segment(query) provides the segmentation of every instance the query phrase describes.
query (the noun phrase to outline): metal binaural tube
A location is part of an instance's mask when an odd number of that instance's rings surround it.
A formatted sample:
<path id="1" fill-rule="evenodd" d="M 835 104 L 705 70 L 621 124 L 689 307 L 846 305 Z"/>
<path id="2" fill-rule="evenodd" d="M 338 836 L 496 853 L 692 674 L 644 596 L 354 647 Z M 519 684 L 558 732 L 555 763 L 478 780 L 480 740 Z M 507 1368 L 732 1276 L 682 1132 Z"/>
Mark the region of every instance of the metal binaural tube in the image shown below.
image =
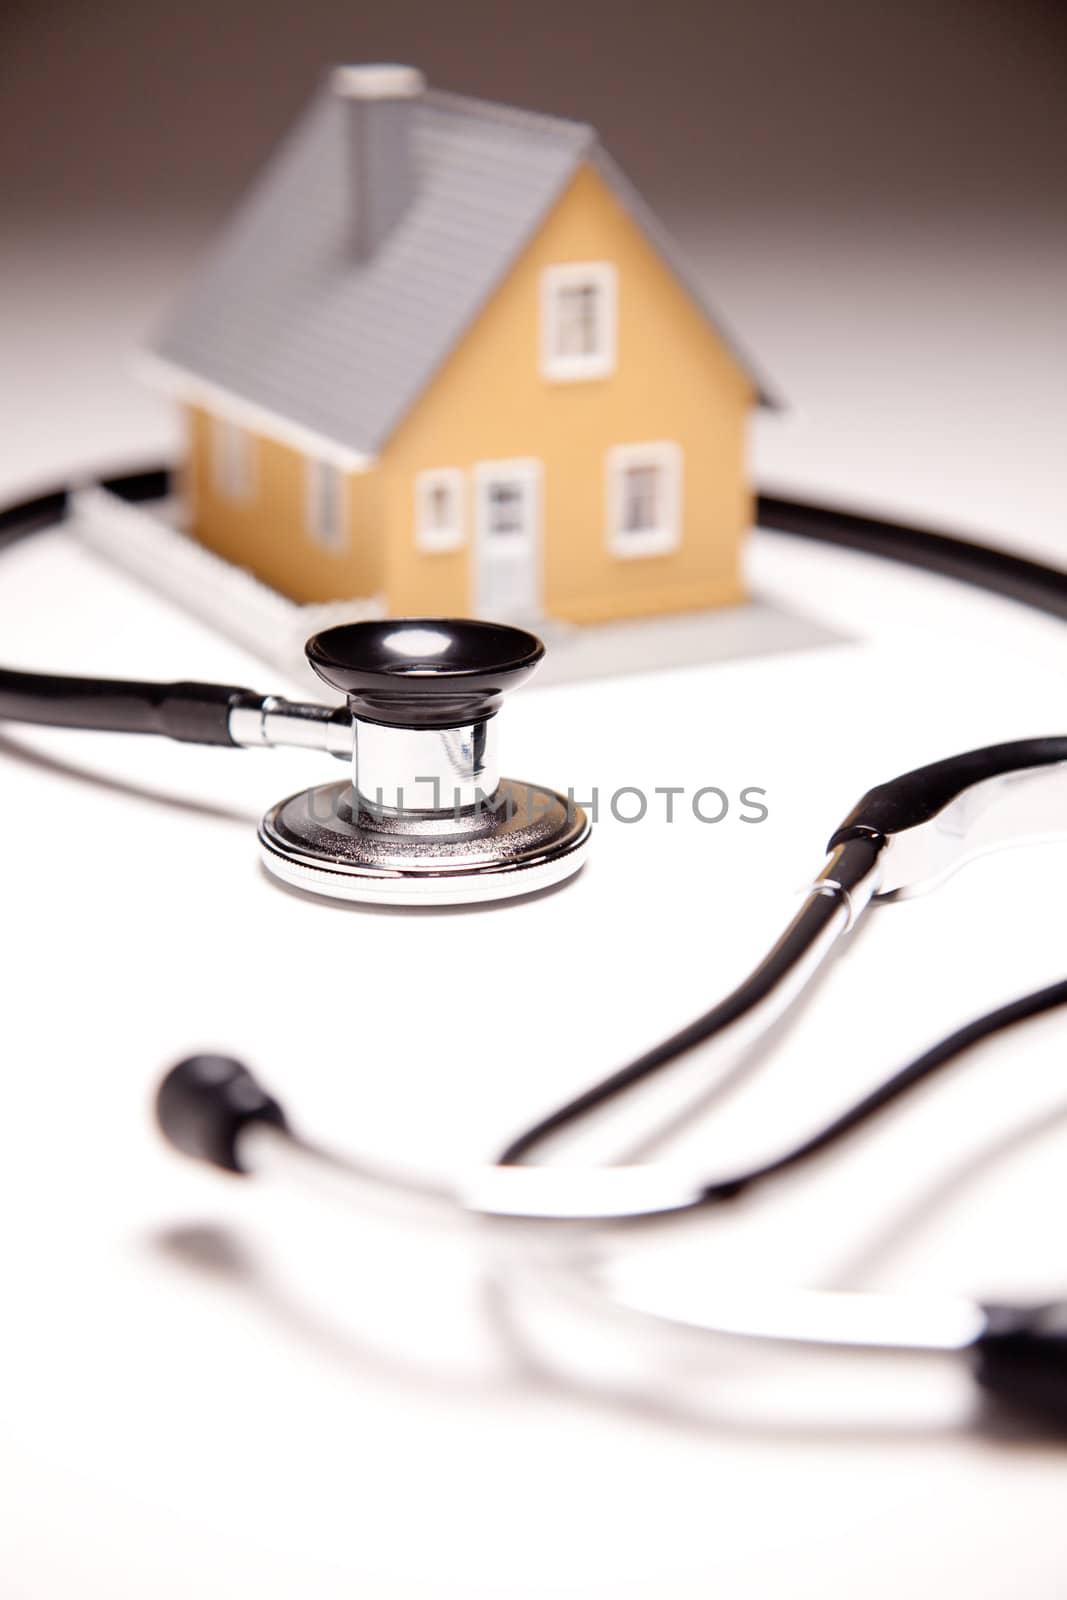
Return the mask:
<path id="1" fill-rule="evenodd" d="M 694 1097 L 725 1077 L 788 1011 L 841 938 L 866 910 L 879 881 L 880 840 L 854 838 L 834 849 L 797 915 L 757 968 L 734 990 L 690 1024 L 546 1116 L 511 1141 L 499 1159 L 508 1165 L 528 1160 L 534 1149 L 543 1160 L 550 1141 L 565 1135 L 573 1155 L 573 1130 L 596 1115 L 598 1147 L 593 1154 L 581 1144 L 577 1152 L 585 1159 L 608 1159 L 598 1144 L 606 1130 L 612 1138 L 614 1156 L 621 1140 L 629 1160 L 635 1156 L 634 1140 L 642 1161 L 691 1114 Z"/>
<path id="2" fill-rule="evenodd" d="M 699 1213 L 699 1187 L 678 1172 L 663 1167 L 594 1169 L 574 1174 L 547 1168 L 473 1168 L 449 1181 L 428 1181 L 328 1153 L 258 1119 L 241 1128 L 235 1142 L 240 1170 L 362 1209 L 370 1207 L 392 1219 L 455 1228 L 494 1221 L 494 1236 L 532 1247 L 515 1261 L 555 1278 L 566 1292 L 621 1317 L 720 1341 L 798 1348 L 821 1354 L 964 1356 L 977 1351 L 990 1326 L 987 1308 L 962 1295 L 912 1295 L 706 1283 L 702 1278 L 675 1280 L 641 1272 L 641 1257 L 625 1253 L 598 1260 L 591 1257 L 589 1225 L 596 1225 L 597 1237 L 639 1239 L 645 1231 L 678 1224 Z"/>
<path id="3" fill-rule="evenodd" d="M 243 1172 L 326 1193 L 333 1198 L 362 1208 L 373 1203 L 391 1212 L 454 1225 L 466 1219 L 516 1225 L 524 1234 L 565 1237 L 595 1225 L 599 1231 L 620 1227 L 631 1233 L 678 1222 L 687 1213 L 696 1214 L 702 1206 L 704 1187 L 700 1175 L 665 1166 L 603 1167 L 571 1171 L 548 1167 L 510 1168 L 489 1164 L 474 1165 L 433 1181 L 349 1155 L 341 1156 L 298 1138 L 288 1128 L 252 1117 L 233 1135 L 234 1164 Z"/>

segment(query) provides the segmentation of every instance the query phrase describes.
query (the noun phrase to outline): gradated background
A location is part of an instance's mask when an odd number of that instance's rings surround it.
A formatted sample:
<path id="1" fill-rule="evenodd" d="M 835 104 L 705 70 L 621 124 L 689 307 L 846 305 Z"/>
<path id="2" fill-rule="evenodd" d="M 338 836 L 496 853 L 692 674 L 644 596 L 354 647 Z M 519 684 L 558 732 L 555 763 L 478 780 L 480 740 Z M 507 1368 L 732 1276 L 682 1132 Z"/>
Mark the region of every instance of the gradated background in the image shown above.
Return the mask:
<path id="1" fill-rule="evenodd" d="M 414 60 L 436 85 L 588 119 L 688 250 L 722 311 L 788 400 L 788 411 L 757 426 L 756 465 L 764 483 L 934 519 L 1067 561 L 1064 374 L 1067 370 L 1067 207 L 1067 15 L 1054 3 L 989 0 L 803 0 L 502 4 L 497 0 L 370 5 L 329 0 L 189 0 L 178 7 L 155 0 L 9 0 L 0 20 L 0 228 L 0 493 L 32 486 L 66 469 L 154 454 L 174 443 L 171 415 L 131 379 L 127 358 L 329 61 Z"/>

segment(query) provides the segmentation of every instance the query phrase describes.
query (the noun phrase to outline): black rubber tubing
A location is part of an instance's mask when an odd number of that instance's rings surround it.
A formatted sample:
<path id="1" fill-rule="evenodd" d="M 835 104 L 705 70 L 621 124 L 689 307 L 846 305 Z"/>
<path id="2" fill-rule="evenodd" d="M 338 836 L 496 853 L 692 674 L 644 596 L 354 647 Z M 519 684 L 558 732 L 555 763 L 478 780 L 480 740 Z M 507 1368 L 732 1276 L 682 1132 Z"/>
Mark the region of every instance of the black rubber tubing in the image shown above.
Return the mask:
<path id="1" fill-rule="evenodd" d="M 66 676 L 26 672 L 0 667 L 0 719 L 81 729 L 166 736 L 177 741 L 236 747 L 228 732 L 232 707 L 252 694 L 246 688 L 194 682 L 163 683 Z M 0 511 L 0 548 L 63 519 L 69 507 L 69 490 L 57 489 Z M 131 504 L 160 497 L 166 493 L 170 476 L 164 469 L 151 469 L 107 480 L 101 486 Z"/>
<path id="2" fill-rule="evenodd" d="M 947 534 L 830 507 L 814 505 L 764 494 L 757 499 L 758 526 L 876 555 L 964 582 L 1067 620 L 1067 572 Z M 199 742 L 232 744 L 228 732 L 229 706 L 250 691 L 215 685 L 184 684 L 166 685 L 66 679 L 0 670 L 0 717 L 19 714 L 3 710 L 6 703 L 28 709 L 28 697 L 53 714 L 18 719 L 56 723 L 64 709 L 71 715 L 62 725 L 101 728 L 121 723 L 120 731 L 152 732 Z M 1066 980 L 1047 987 L 976 1019 L 917 1058 L 812 1136 L 766 1165 L 708 1187 L 707 1200 L 731 1199 L 757 1181 L 798 1164 L 840 1140 L 959 1056 L 1000 1031 L 1067 1003 Z M 723 1010 L 738 998 L 734 995 L 631 1064 L 615 1072 L 513 1139 L 499 1160 L 504 1164 L 524 1160 L 551 1134 L 576 1121 L 701 1043 L 721 1022 Z M 0 547 L 63 519 L 71 493 L 60 487 L 0 511 Z M 167 494 L 172 477 L 168 468 L 152 468 L 103 480 L 101 487 L 132 504 Z M 771 981 L 780 950 L 778 946 L 749 982 Z M 108 722 L 85 720 L 95 689 Z M 1061 759 L 1062 740 L 1047 740 L 1043 760 Z M 811 906 L 811 915 L 826 914 L 834 902 L 824 900 Z M 877 788 L 860 805 L 878 800 Z"/>

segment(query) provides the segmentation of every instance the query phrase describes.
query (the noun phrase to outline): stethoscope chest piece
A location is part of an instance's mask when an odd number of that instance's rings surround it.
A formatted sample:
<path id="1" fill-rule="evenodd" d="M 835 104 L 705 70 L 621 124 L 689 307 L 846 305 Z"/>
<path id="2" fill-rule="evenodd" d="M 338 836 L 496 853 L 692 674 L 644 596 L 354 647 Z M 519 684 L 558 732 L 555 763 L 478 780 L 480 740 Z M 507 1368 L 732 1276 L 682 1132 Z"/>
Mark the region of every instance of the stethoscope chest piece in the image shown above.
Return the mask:
<path id="1" fill-rule="evenodd" d="M 411 619 L 346 624 L 316 635 L 306 646 L 310 664 L 326 683 L 346 694 L 353 721 L 353 779 L 306 790 L 275 805 L 262 820 L 259 837 L 266 867 L 280 882 L 342 900 L 405 905 L 448 905 L 493 900 L 527 893 L 562 882 L 582 866 L 591 829 L 583 809 L 553 790 L 499 776 L 496 763 L 497 714 L 503 694 L 527 679 L 543 655 L 543 645 L 534 635 L 510 626 L 465 620 Z"/>

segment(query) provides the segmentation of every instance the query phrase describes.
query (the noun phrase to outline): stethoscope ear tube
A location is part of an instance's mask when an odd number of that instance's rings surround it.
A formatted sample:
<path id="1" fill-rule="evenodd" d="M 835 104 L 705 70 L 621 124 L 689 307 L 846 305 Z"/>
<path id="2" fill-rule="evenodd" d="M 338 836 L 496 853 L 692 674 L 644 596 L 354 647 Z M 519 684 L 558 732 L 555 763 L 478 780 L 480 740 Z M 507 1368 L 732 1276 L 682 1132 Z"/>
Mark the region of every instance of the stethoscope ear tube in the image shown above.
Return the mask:
<path id="1" fill-rule="evenodd" d="M 234 709 L 256 699 L 252 692 L 240 687 L 194 682 L 161 683 L 35 674 L 0 668 L 0 720 L 96 731 L 157 735 L 181 742 L 232 747 L 231 722 Z"/>
<path id="2" fill-rule="evenodd" d="M 798 918 L 746 986 L 638 1063 L 631 1064 L 512 1142 L 500 1161 L 445 1187 L 426 1186 L 334 1157 L 295 1137 L 279 1104 L 239 1061 L 214 1055 L 191 1057 L 169 1072 L 157 1092 L 158 1126 L 175 1149 L 234 1175 L 270 1172 L 273 1163 L 310 1177 L 316 1170 L 430 1201 L 439 1214 L 469 1215 L 542 1231 L 643 1226 L 736 1199 L 754 1185 L 822 1152 L 992 1032 L 1067 1002 L 1067 982 L 1051 986 L 980 1019 L 930 1050 L 814 1135 L 760 1168 L 709 1181 L 662 1166 L 569 1172 L 517 1165 L 546 1137 L 709 1038 L 786 990 L 862 913 L 873 898 L 910 889 L 930 866 L 929 835 L 959 799 L 972 803 L 971 789 L 1025 788 L 1015 780 L 1049 767 L 1067 773 L 1067 740 L 1061 737 L 993 747 L 932 764 L 870 791 L 831 838 L 831 855 Z M 768 1319 L 739 1301 L 706 1322 L 708 1334 L 802 1342 L 829 1350 L 852 1348 L 939 1351 L 968 1357 L 984 1390 L 1050 1420 L 1067 1424 L 1067 1306 L 985 1307 L 966 1301 L 949 1308 L 959 1333 L 923 1336 L 909 1306 L 879 1296 L 834 1296 L 816 1292 L 776 1297 L 776 1314 Z M 62 678 L 0 670 L 0 717 L 55 725 L 160 734 L 179 740 L 233 746 L 288 744 L 348 756 L 350 742 L 332 707 L 298 706 L 232 686 Z M 958 539 L 861 515 L 762 496 L 757 506 L 761 526 L 878 554 L 979 586 L 1067 619 L 1067 573 Z M 61 488 L 0 512 L 0 547 L 63 517 L 69 494 Z M 113 479 L 104 486 L 129 502 L 155 498 L 167 492 L 169 474 L 155 470 Z M 881 1310 L 895 1317 L 878 1329 Z"/>
<path id="3" fill-rule="evenodd" d="M 757 1166 L 713 1178 L 681 1172 L 673 1166 L 568 1168 L 508 1165 L 504 1158 L 459 1179 L 450 1193 L 452 1206 L 477 1214 L 545 1222 L 626 1223 L 702 1209 L 734 1201 L 754 1187 L 820 1157 L 982 1043 L 1022 1023 L 1067 1004 L 1066 980 L 1010 1002 L 972 1021 L 934 1045 L 796 1145 Z M 156 1120 L 165 1138 L 176 1150 L 235 1174 L 250 1170 L 241 1153 L 248 1135 L 262 1125 L 279 1140 L 297 1142 L 281 1106 L 242 1063 L 227 1057 L 200 1055 L 179 1062 L 167 1072 L 156 1093 Z M 401 1189 L 408 1181 L 375 1171 L 376 1182 Z M 336 1169 L 344 1159 L 321 1152 L 323 1160 Z M 315 1154 L 314 1148 L 299 1140 L 304 1157 Z"/>
<path id="4" fill-rule="evenodd" d="M 929 823 L 970 790 L 1019 774 L 1067 763 L 1067 736 L 1053 736 L 1005 743 L 973 750 L 915 769 L 868 791 L 830 838 L 827 848 L 831 851 L 852 838 L 881 837 L 886 840 Z M 1067 819 L 1067 802 L 1063 813 Z"/>
<path id="5" fill-rule="evenodd" d="M 827 1153 L 904 1097 L 991 1038 L 1067 1003 L 1066 979 L 1011 1002 L 975 1019 L 934 1045 L 803 1140 L 757 1166 L 714 1177 L 686 1172 L 664 1162 L 635 1167 L 570 1168 L 508 1165 L 502 1160 L 458 1176 L 451 1189 L 433 1188 L 435 1198 L 469 1214 L 528 1222 L 632 1225 L 734 1202 L 755 1188 Z M 155 1119 L 165 1139 L 179 1152 L 236 1175 L 253 1170 L 243 1153 L 258 1128 L 269 1132 L 271 1148 L 298 1143 L 305 1165 L 319 1159 L 334 1172 L 345 1168 L 345 1159 L 298 1140 L 281 1105 L 242 1062 L 208 1053 L 184 1059 L 167 1071 L 156 1092 Z M 374 1168 L 373 1179 L 380 1188 L 426 1192 L 428 1187 Z M 361 1180 L 371 1169 L 352 1162 L 351 1174 Z"/>
<path id="6" fill-rule="evenodd" d="M 610 1311 L 636 1326 L 671 1328 L 716 1344 L 740 1341 L 751 1347 L 787 1347 L 829 1356 L 849 1352 L 878 1357 L 953 1357 L 967 1362 L 980 1388 L 1001 1403 L 1055 1425 L 1067 1427 L 1067 1305 L 987 1306 L 958 1297 L 784 1289 L 761 1292 L 750 1285 L 720 1286 L 702 1301 L 700 1312 L 679 1315 L 669 1302 L 636 1295 L 588 1262 L 585 1249 L 573 1260 L 574 1226 L 593 1219 L 541 1213 L 503 1215 L 500 1197 L 516 1181 L 547 1179 L 544 1194 L 554 1192 L 548 1169 L 491 1169 L 505 1185 L 480 1213 L 473 1201 L 477 1185 L 449 1193 L 405 1178 L 347 1164 L 293 1136 L 280 1106 L 240 1061 L 204 1054 L 181 1061 L 166 1075 L 157 1093 L 156 1114 L 161 1131 L 175 1149 L 233 1175 L 261 1171 L 264 1149 L 268 1150 L 267 1172 L 280 1163 L 284 1176 L 338 1193 L 337 1177 L 349 1179 L 350 1197 L 362 1208 L 369 1197 L 403 1202 L 403 1215 L 430 1202 L 435 1220 L 457 1224 L 473 1215 L 499 1223 L 535 1225 L 535 1237 L 544 1243 L 546 1223 L 565 1252 L 560 1256 L 523 1258 L 585 1304 Z M 625 1169 L 600 1169 L 601 1178 L 626 1180 Z M 662 1221 L 688 1208 L 680 1204 L 676 1211 L 661 1213 Z M 618 1225 L 627 1218 L 603 1218 Z"/>
<path id="7" fill-rule="evenodd" d="M 847 509 L 796 501 L 764 492 L 756 497 L 756 520 L 758 527 L 870 554 L 953 579 L 1067 620 L 1067 571 L 964 538 Z"/>

